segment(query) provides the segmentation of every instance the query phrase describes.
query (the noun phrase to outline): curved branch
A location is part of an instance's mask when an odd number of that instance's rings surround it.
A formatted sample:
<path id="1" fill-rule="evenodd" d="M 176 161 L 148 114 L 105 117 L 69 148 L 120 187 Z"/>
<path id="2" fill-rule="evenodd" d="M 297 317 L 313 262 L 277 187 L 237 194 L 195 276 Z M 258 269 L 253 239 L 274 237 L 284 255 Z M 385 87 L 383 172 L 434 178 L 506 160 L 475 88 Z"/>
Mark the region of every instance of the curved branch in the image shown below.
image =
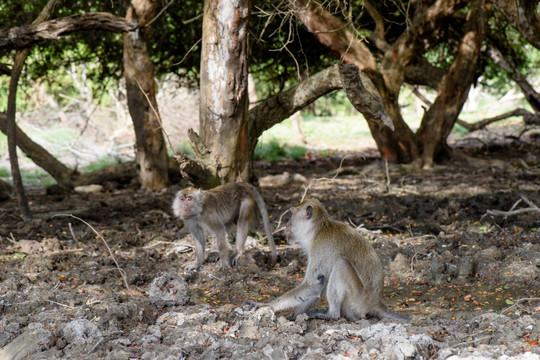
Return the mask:
<path id="1" fill-rule="evenodd" d="M 99 12 L 88 13 L 75 15 L 62 18 L 6 29 L 0 29 L 0 49 L 19 49 L 24 48 L 43 40 L 58 39 L 60 36 L 67 35 L 74 32 L 88 30 L 102 30 L 116 32 L 126 32 L 135 30 L 138 25 L 127 21 L 127 20 L 109 13 Z"/>
<path id="2" fill-rule="evenodd" d="M 512 111 L 508 112 L 492 117 L 484 119 L 475 123 L 469 123 L 459 119 L 455 122 L 470 132 L 478 130 L 483 128 L 490 124 L 510 117 L 517 116 L 522 116 L 525 123 L 528 124 L 540 123 L 540 113 L 534 114 L 524 109 L 519 108 Z"/>
<path id="3" fill-rule="evenodd" d="M 282 121 L 322 96 L 335 90 L 342 88 L 339 71 L 339 67 L 336 65 L 319 72 L 287 90 L 269 98 L 250 109 L 249 113 L 248 126 L 251 138 L 256 140 L 260 134 L 274 125 Z"/>

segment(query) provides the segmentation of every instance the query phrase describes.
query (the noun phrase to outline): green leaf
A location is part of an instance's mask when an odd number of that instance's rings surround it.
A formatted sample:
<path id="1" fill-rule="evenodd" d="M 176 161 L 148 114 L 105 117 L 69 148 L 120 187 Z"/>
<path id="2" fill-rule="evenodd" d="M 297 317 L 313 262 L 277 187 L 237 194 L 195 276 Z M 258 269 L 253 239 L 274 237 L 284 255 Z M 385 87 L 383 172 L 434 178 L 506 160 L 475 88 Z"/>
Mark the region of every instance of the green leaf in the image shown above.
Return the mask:
<path id="1" fill-rule="evenodd" d="M 12 256 L 16 259 L 22 259 L 26 258 L 27 254 L 23 253 L 16 253 Z"/>
<path id="2" fill-rule="evenodd" d="M 515 304 L 515 303 L 514 301 L 510 299 L 506 299 L 506 304 L 511 305 Z"/>

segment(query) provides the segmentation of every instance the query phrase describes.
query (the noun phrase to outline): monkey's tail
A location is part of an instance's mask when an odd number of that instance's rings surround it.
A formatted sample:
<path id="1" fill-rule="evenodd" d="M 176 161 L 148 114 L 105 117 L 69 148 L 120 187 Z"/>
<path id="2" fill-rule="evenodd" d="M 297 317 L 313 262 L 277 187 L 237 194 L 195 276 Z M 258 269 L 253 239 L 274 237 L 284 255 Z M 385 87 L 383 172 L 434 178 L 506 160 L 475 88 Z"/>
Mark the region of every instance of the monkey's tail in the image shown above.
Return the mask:
<path id="1" fill-rule="evenodd" d="M 382 303 L 379 307 L 370 311 L 370 314 L 375 316 L 379 318 L 380 319 L 385 318 L 406 323 L 409 323 L 411 320 L 408 316 L 400 314 L 396 312 L 390 310 L 383 304 Z"/>
<path id="2" fill-rule="evenodd" d="M 246 183 L 247 186 L 251 192 L 255 199 L 259 208 L 262 217 L 264 228 L 268 241 L 269 246 L 272 254 L 272 266 L 275 266 L 277 258 L 277 252 L 273 236 L 271 227 L 269 222 L 269 218 L 264 200 L 258 191 L 252 184 Z"/>

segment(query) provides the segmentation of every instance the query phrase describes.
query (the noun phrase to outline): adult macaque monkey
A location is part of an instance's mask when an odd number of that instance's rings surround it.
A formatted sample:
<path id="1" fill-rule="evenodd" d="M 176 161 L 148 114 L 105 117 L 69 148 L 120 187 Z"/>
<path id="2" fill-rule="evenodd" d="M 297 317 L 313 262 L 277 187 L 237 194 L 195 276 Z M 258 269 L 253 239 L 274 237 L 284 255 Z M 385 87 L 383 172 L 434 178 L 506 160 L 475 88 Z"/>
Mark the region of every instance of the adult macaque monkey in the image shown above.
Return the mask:
<path id="1" fill-rule="evenodd" d="M 204 191 L 200 189 L 188 188 L 179 191 L 175 196 L 172 207 L 175 216 L 181 218 L 189 229 L 195 241 L 196 262 L 186 266 L 185 271 L 192 271 L 200 267 L 205 259 L 205 238 L 203 230 L 205 228 L 213 232 L 216 238 L 221 264 L 220 268 L 226 269 L 231 268 L 231 250 L 228 243 L 228 237 L 230 226 L 236 223 L 237 227 L 236 236 L 236 249 L 232 261 L 235 266 L 242 253 L 250 225 L 256 221 L 255 208 L 257 206 L 261 215 L 265 231 L 272 254 L 272 264 L 275 265 L 276 259 L 276 248 L 265 204 L 260 194 L 255 187 L 247 183 L 232 183 L 219 186 L 210 190 Z"/>
<path id="2" fill-rule="evenodd" d="M 408 321 L 408 318 L 388 310 L 381 300 L 381 293 L 383 285 L 383 270 L 381 261 L 369 241 L 348 225 L 332 219 L 318 200 L 306 200 L 290 209 L 292 216 L 287 225 L 286 232 L 289 244 L 299 244 L 307 255 L 308 261 L 304 280 L 300 285 L 288 293 L 268 304 L 274 312 L 294 308 L 294 317 L 307 311 L 326 290 L 326 298 L 328 302 L 328 311 L 310 311 L 309 316 L 328 319 L 336 319 L 343 316 L 352 322 L 367 316 L 386 317 L 400 321 Z M 265 304 L 255 303 L 260 306 Z"/>

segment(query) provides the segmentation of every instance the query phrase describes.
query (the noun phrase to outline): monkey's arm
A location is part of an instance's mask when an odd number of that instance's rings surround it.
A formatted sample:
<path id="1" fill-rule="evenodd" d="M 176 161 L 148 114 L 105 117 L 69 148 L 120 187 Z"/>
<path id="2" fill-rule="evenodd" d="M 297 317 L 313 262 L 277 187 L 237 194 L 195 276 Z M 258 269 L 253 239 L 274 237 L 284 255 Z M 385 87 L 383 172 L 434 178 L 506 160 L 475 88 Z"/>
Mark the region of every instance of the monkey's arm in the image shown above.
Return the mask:
<path id="1" fill-rule="evenodd" d="M 195 251 L 197 258 L 195 262 L 186 266 L 184 270 L 189 272 L 197 269 L 204 263 L 205 257 L 205 241 L 204 232 L 201 226 L 196 223 L 187 223 L 194 241 L 195 245 Z"/>
<path id="2" fill-rule="evenodd" d="M 325 277 L 320 274 L 314 282 L 308 278 L 297 287 L 288 293 L 270 303 L 269 305 L 275 312 L 288 309 L 295 308 L 294 317 L 298 316 L 299 314 L 304 313 L 319 299 L 325 285 Z"/>

